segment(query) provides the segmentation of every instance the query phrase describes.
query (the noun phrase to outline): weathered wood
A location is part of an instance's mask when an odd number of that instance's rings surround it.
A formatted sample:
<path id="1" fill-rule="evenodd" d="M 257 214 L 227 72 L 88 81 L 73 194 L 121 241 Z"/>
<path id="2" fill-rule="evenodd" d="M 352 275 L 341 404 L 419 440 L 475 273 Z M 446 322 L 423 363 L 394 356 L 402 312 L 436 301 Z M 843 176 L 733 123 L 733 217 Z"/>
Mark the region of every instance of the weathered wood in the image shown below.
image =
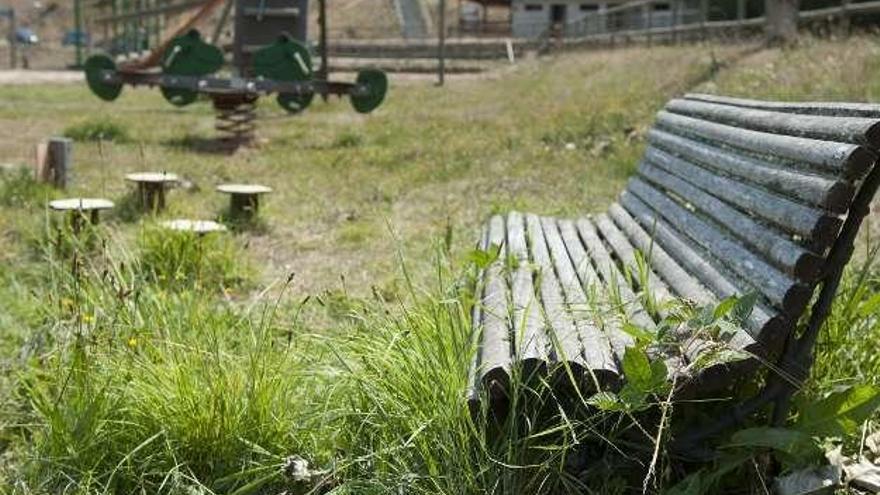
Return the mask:
<path id="1" fill-rule="evenodd" d="M 855 193 L 854 185 L 847 181 L 829 179 L 819 175 L 802 173 L 778 166 L 701 142 L 671 134 L 654 128 L 648 134 L 648 139 L 651 144 L 669 153 L 705 167 L 709 167 L 716 170 L 781 194 L 810 204 L 817 205 L 835 213 L 845 213 Z"/>
<path id="2" fill-rule="evenodd" d="M 782 230 L 799 236 L 808 241 L 817 252 L 821 253 L 828 247 L 840 228 L 841 220 L 821 210 L 815 209 L 766 192 L 760 189 L 716 174 L 655 148 L 649 148 L 645 154 L 645 161 L 681 178 L 718 198 L 758 216 Z"/>
<path id="3" fill-rule="evenodd" d="M 765 101 L 741 98 L 719 96 L 715 95 L 695 93 L 689 93 L 684 96 L 685 99 L 730 105 L 734 106 L 808 115 L 851 117 L 880 118 L 880 105 L 876 104 L 838 102 L 795 102 Z"/>
<path id="4" fill-rule="evenodd" d="M 543 230 L 537 216 L 533 214 L 526 214 L 525 219 L 530 249 L 537 272 L 537 282 L 547 329 L 553 360 L 558 363 L 566 363 L 570 368 L 573 374 L 580 377 L 588 368 L 588 364 L 584 358 L 583 351 L 571 314 L 566 309 L 561 285 L 555 273 L 554 265 L 551 260 Z"/>
<path id="5" fill-rule="evenodd" d="M 541 314 L 540 301 L 536 294 L 528 249 L 526 242 L 523 216 L 517 212 L 511 212 L 507 219 L 507 245 L 509 254 L 516 260 L 516 268 L 511 272 L 513 340 L 514 350 L 518 361 L 522 363 L 526 375 L 541 371 L 545 368 L 549 357 L 550 343 L 547 337 Z"/>
<path id="6" fill-rule="evenodd" d="M 148 172 L 134 173 L 125 175 L 125 180 L 136 184 L 138 195 L 144 212 L 159 212 L 164 210 L 166 205 L 166 189 L 171 185 L 179 182 L 177 175 L 171 173 L 161 172 L 159 173 Z"/>
<path id="7" fill-rule="evenodd" d="M 594 322 L 603 332 L 609 343 L 611 350 L 618 360 L 622 359 L 625 349 L 634 343 L 632 337 L 623 331 L 618 321 L 623 317 L 630 319 L 633 323 L 650 331 L 655 330 L 655 325 L 629 287 L 625 285 L 619 289 L 620 300 L 615 300 L 615 295 L 607 283 L 600 278 L 599 272 L 610 274 L 617 269 L 612 264 L 598 270 L 593 266 L 593 256 L 587 253 L 587 248 L 581 239 L 575 224 L 570 220 L 559 220 L 557 225 L 566 250 L 572 260 L 572 264 L 584 290 L 588 301 L 595 301 Z M 581 337 L 586 349 L 587 341 L 594 341 L 595 336 L 582 334 Z M 610 263 L 610 258 L 606 254 L 604 258 Z"/>
<path id="8" fill-rule="evenodd" d="M 49 173 L 52 183 L 56 188 L 65 189 L 70 182 L 73 162 L 72 160 L 73 146 L 73 142 L 71 139 L 62 137 L 53 137 L 49 139 L 47 146 L 47 156 Z"/>
<path id="9" fill-rule="evenodd" d="M 766 296 L 769 301 L 789 315 L 799 315 L 805 306 L 810 294 L 809 289 L 770 265 L 727 235 L 678 204 L 656 189 L 639 179 L 631 179 L 626 189 L 639 197 L 679 230 L 683 232 L 740 276 L 754 283 L 760 292 Z"/>
<path id="10" fill-rule="evenodd" d="M 823 261 L 821 257 L 796 244 L 776 231 L 768 228 L 732 207 L 674 175 L 670 174 L 648 162 L 643 162 L 639 169 L 640 175 L 656 186 L 667 190 L 682 198 L 703 214 L 709 216 L 784 272 L 801 280 L 812 281 L 819 276 Z"/>
<path id="11" fill-rule="evenodd" d="M 479 375 L 482 386 L 493 400 L 506 396 L 512 362 L 510 335 L 510 315 L 507 284 L 503 272 L 507 249 L 505 238 L 505 223 L 502 217 L 495 215 L 489 222 L 489 246 L 499 246 L 499 257 L 492 262 L 486 271 L 486 280 L 481 305 L 483 329 Z"/>
<path id="12" fill-rule="evenodd" d="M 473 306 L 471 310 L 471 344 L 469 349 L 473 354 L 469 368 L 466 384 L 465 398 L 472 416 L 476 415 L 479 410 L 480 398 L 480 382 L 478 375 L 481 362 L 483 325 L 482 299 L 485 291 L 485 283 L 487 268 L 482 268 L 478 276 L 478 283 L 475 289 Z M 477 248 L 485 252 L 489 249 L 489 227 L 484 225 Z"/>
<path id="13" fill-rule="evenodd" d="M 654 238 L 642 229 L 630 215 L 618 204 L 614 203 L 609 208 L 609 216 L 633 243 L 636 248 L 643 253 L 646 259 L 661 275 L 678 296 L 689 300 L 700 305 L 710 304 L 716 300 L 706 288 L 696 279 L 689 274 L 656 243 Z"/>
<path id="14" fill-rule="evenodd" d="M 600 390 L 619 381 L 619 369 L 608 339 L 595 320 L 595 314 L 601 310 L 589 301 L 576 271 L 576 263 L 582 264 L 582 272 L 593 271 L 584 251 L 579 249 L 573 256 L 568 252 L 555 219 L 541 218 L 541 223 L 553 265 L 556 269 L 569 314 L 572 315 L 581 344 L 588 372 L 595 390 Z M 610 318 L 602 321 L 602 325 L 611 328 L 613 332 L 621 332 L 618 318 Z M 594 272 L 584 277 L 598 281 L 598 277 Z"/>
<path id="15" fill-rule="evenodd" d="M 732 296 L 739 296 L 757 290 L 751 285 L 745 284 L 738 280 L 734 283 L 733 279 L 722 273 L 709 261 L 688 244 L 684 237 L 678 234 L 644 203 L 633 195 L 625 193 L 620 198 L 625 208 L 614 203 L 609 210 L 611 217 L 629 234 L 631 239 L 643 246 L 652 243 L 652 262 L 671 280 L 678 281 L 674 286 L 680 295 L 703 305 Z M 776 311 L 771 310 L 762 304 L 758 304 L 746 322 L 746 328 L 753 340 L 744 340 L 737 336 L 736 348 L 754 351 L 760 355 L 769 355 L 775 352 L 788 326 Z M 699 288 L 692 286 L 696 281 L 712 291 L 700 295 Z M 682 273 L 687 268 L 686 273 L 690 273 L 695 281 L 688 280 Z M 759 349 L 753 347 L 754 340 L 763 346 Z M 667 261 L 660 253 L 667 254 Z"/>
<path id="16" fill-rule="evenodd" d="M 819 140 L 849 143 L 868 146 L 876 149 L 880 144 L 880 120 L 861 117 L 850 117 L 801 115 L 758 109 L 754 109 L 693 100 L 674 99 L 666 104 L 665 110 L 675 113 L 756 131 L 802 137 Z"/>
<path id="17" fill-rule="evenodd" d="M 595 217 L 594 224 L 602 234 L 606 242 L 629 271 L 632 278 L 631 284 L 642 285 L 639 262 L 636 258 L 636 251 L 626 238 L 605 214 L 601 214 Z M 640 287 L 641 292 L 651 297 L 660 305 L 668 304 L 675 299 L 666 286 L 649 265 L 643 267 L 648 270 L 644 275 L 647 286 Z"/>
<path id="18" fill-rule="evenodd" d="M 711 141 L 723 146 L 732 147 L 769 160 L 787 161 L 791 166 L 808 166 L 818 171 L 844 177 L 848 179 L 857 179 L 864 176 L 876 159 L 875 155 L 864 147 L 847 143 L 838 143 L 791 136 L 772 134 L 709 122 L 664 111 L 658 113 L 657 126 L 672 132 Z"/>

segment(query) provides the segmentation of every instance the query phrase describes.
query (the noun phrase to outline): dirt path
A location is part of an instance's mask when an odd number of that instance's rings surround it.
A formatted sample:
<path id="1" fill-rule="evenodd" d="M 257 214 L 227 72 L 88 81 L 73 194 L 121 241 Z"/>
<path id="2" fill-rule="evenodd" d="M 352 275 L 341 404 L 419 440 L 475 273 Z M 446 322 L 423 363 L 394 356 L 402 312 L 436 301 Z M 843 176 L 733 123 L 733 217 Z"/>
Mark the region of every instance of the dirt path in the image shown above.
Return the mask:
<path id="1" fill-rule="evenodd" d="M 48 84 L 63 84 L 80 83 L 84 81 L 84 77 L 83 73 L 79 71 L 63 70 L 0 70 L 0 86 L 15 85 Z"/>

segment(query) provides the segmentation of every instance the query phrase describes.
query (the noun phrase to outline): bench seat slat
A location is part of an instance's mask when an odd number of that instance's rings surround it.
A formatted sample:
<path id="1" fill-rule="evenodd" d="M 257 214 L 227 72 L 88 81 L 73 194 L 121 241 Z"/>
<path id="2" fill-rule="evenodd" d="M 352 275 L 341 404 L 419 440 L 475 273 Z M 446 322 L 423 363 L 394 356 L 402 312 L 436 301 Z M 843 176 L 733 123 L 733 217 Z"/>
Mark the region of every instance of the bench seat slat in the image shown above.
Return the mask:
<path id="1" fill-rule="evenodd" d="M 803 137 L 817 140 L 841 142 L 868 146 L 874 148 L 880 147 L 880 123 L 875 119 L 859 117 L 821 116 L 811 115 L 794 115 L 789 113 L 719 104 L 692 100 L 674 99 L 665 105 L 667 111 L 733 126 L 769 133 Z"/>
<path id="2" fill-rule="evenodd" d="M 482 316 L 482 340 L 479 373 L 482 384 L 492 397 L 497 397 L 505 391 L 508 384 L 512 360 L 510 336 L 510 322 L 508 298 L 509 289 L 503 274 L 503 264 L 505 257 L 505 231 L 503 217 L 495 216 L 490 220 L 489 231 L 489 245 L 500 246 L 500 253 L 498 259 L 491 263 L 487 269 L 483 296 L 480 303 Z"/>
<path id="3" fill-rule="evenodd" d="M 639 264 L 636 258 L 636 251 L 629 241 L 616 227 L 606 214 L 600 214 L 594 218 L 594 223 L 604 237 L 607 243 L 629 271 L 631 276 L 637 283 L 641 283 L 639 271 Z M 661 306 L 673 301 L 674 297 L 666 286 L 649 265 L 645 274 L 647 286 L 641 288 L 642 292 L 648 292 Z"/>
<path id="4" fill-rule="evenodd" d="M 483 330 L 482 297 L 485 288 L 484 286 L 486 278 L 486 270 L 485 268 L 480 271 L 478 280 L 482 281 L 476 289 L 476 296 L 478 300 L 473 304 L 471 315 L 471 320 L 474 326 L 471 337 L 471 348 L 474 352 L 468 372 L 465 395 L 472 414 L 476 412 L 479 406 L 479 393 L 480 391 L 478 375 L 482 356 L 482 338 Z M 488 226 L 484 226 L 477 248 L 486 252 L 489 248 L 489 230 Z"/>
<path id="5" fill-rule="evenodd" d="M 549 339 L 554 363 L 567 362 L 575 373 L 582 374 L 588 367 L 577 331 L 570 313 L 566 309 L 562 288 L 551 261 L 543 230 L 537 216 L 533 214 L 527 214 L 525 218 L 530 250 L 537 274 L 538 288 L 548 332 L 553 334 Z"/>
<path id="6" fill-rule="evenodd" d="M 519 212 L 511 212 L 507 219 L 507 240 L 508 252 L 517 260 L 517 265 L 511 274 L 513 342 L 516 356 L 531 372 L 546 365 L 550 346 L 545 331 L 545 327 L 541 314 L 540 304 L 536 296 L 525 233 L 524 218 Z"/>
<path id="7" fill-rule="evenodd" d="M 700 166 L 709 168 L 733 176 L 737 179 L 760 186 L 784 196 L 821 207 L 835 213 L 844 213 L 849 207 L 855 193 L 855 187 L 851 182 L 840 180 L 833 180 L 819 175 L 802 173 L 777 166 L 698 141 L 679 136 L 657 129 L 648 132 L 648 140 L 654 146 L 668 153 Z"/>
<path id="8" fill-rule="evenodd" d="M 863 147 L 854 144 L 823 141 L 799 137 L 771 134 L 710 122 L 665 111 L 659 111 L 656 124 L 661 128 L 676 134 L 707 140 L 769 159 L 775 159 L 799 165 L 805 165 L 833 176 L 856 180 L 863 177 L 875 160 L 874 154 Z"/>
<path id="9" fill-rule="evenodd" d="M 648 163 L 644 162 L 639 169 L 640 175 L 655 186 L 671 191 L 692 205 L 698 210 L 726 227 L 742 241 L 758 251 L 761 255 L 788 274 L 801 280 L 812 281 L 820 274 L 823 258 L 796 244 L 776 231 L 757 222 L 748 216 L 680 178 Z"/>
<path id="10" fill-rule="evenodd" d="M 608 338 L 595 322 L 600 321 L 614 332 L 620 332 L 619 320 L 615 318 L 608 318 L 597 320 L 595 313 L 600 305 L 608 306 L 597 301 L 590 302 L 577 274 L 576 266 L 581 263 L 583 271 L 592 270 L 585 251 L 579 250 L 572 255 L 567 249 L 555 220 L 545 217 L 540 220 L 553 265 L 556 269 L 564 296 L 567 309 L 574 319 L 588 369 L 592 371 L 591 377 L 595 377 L 598 383 L 595 384 L 597 389 L 616 383 L 619 379 L 619 368 Z M 594 273 L 587 278 L 598 282 L 598 277 Z"/>
<path id="11" fill-rule="evenodd" d="M 772 194 L 716 174 L 655 148 L 649 148 L 645 154 L 645 161 L 681 178 L 720 199 L 758 216 L 782 230 L 800 236 L 819 252 L 823 253 L 839 230 L 841 223 L 840 218 Z"/>

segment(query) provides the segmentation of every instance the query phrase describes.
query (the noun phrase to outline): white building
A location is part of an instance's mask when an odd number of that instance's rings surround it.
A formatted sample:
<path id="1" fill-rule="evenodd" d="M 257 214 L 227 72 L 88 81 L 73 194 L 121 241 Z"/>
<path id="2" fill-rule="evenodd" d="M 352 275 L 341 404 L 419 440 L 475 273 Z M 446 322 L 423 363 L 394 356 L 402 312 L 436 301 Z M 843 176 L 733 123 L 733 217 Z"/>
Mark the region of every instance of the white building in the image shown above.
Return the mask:
<path id="1" fill-rule="evenodd" d="M 628 0 L 474 0 L 462 3 L 461 14 L 462 22 L 472 26 L 472 31 L 479 31 L 476 27 L 482 11 L 483 26 L 497 32 L 498 22 L 487 22 L 486 12 L 503 8 L 507 10 L 506 21 L 509 33 L 514 37 L 527 38 L 534 38 L 552 29 L 558 29 L 561 34 L 574 35 L 599 32 L 609 28 L 614 29 L 644 28 L 649 24 L 654 27 L 672 26 L 676 12 L 672 5 L 679 5 L 678 14 L 680 18 L 692 10 L 685 7 L 686 0 L 659 0 L 635 9 L 620 12 L 612 17 L 601 16 L 609 9 L 627 3 Z"/>

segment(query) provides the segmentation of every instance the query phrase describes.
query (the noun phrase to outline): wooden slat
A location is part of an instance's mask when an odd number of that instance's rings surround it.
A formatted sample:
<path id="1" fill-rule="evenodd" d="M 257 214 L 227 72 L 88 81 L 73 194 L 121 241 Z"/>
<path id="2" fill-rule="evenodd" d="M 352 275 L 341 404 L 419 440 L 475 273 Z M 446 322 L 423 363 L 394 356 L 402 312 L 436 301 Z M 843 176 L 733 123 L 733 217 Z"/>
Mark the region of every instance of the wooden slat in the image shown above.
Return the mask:
<path id="1" fill-rule="evenodd" d="M 720 272 L 708 261 L 704 259 L 643 203 L 632 195 L 626 195 L 631 209 L 637 212 L 632 214 L 619 204 L 615 203 L 609 209 L 609 214 L 640 250 L 651 249 L 651 261 L 665 279 L 678 295 L 702 305 L 715 303 L 719 300 L 732 296 L 740 296 L 755 289 L 750 286 L 736 285 Z M 746 323 L 746 327 L 753 339 L 766 331 L 780 333 L 782 326 L 770 313 L 778 314 L 759 303 Z M 633 216 L 638 214 L 638 220 Z M 752 341 L 745 344 L 752 345 Z"/>
<path id="2" fill-rule="evenodd" d="M 864 147 L 852 144 L 815 140 L 806 138 L 771 134 L 711 122 L 662 111 L 658 113 L 657 126 L 677 134 L 695 137 L 742 150 L 769 159 L 785 160 L 795 165 L 808 165 L 825 173 L 850 179 L 859 179 L 865 175 L 875 160 L 874 154 Z"/>
<path id="3" fill-rule="evenodd" d="M 663 246 L 663 249 L 704 285 L 710 289 L 718 299 L 734 296 L 738 296 L 751 292 L 760 292 L 754 284 L 727 275 L 714 264 L 718 260 L 709 260 L 687 236 L 678 232 L 672 227 L 657 213 L 635 195 L 625 192 L 620 197 L 621 204 L 630 215 Z M 787 318 L 778 315 L 778 312 L 759 303 L 749 320 L 747 327 L 754 338 L 767 350 L 773 351 L 790 327 Z M 611 209 L 613 215 L 617 209 Z"/>
<path id="4" fill-rule="evenodd" d="M 880 122 L 876 118 L 850 117 L 837 117 L 806 115 L 798 115 L 784 112 L 780 112 L 692 100 L 673 99 L 664 106 L 667 111 L 729 125 L 763 132 L 803 137 L 818 140 L 842 142 L 868 146 L 876 149 L 880 143 Z"/>
<path id="5" fill-rule="evenodd" d="M 485 287 L 481 303 L 482 321 L 482 340 L 479 373 L 482 385 L 492 398 L 502 398 L 507 391 L 512 361 L 510 334 L 511 327 L 508 300 L 508 287 L 503 274 L 506 252 L 504 219 L 495 215 L 489 222 L 489 244 L 501 247 L 499 257 L 487 268 Z"/>
<path id="6" fill-rule="evenodd" d="M 482 301 L 485 291 L 486 269 L 482 269 L 479 275 L 475 290 L 474 302 L 471 317 L 471 349 L 475 351 L 469 368 L 465 396 L 472 414 L 476 414 L 479 404 L 480 382 L 477 376 L 479 371 L 482 345 L 483 322 Z M 489 247 L 489 229 L 488 225 L 483 228 L 477 248 L 485 252 Z"/>
<path id="7" fill-rule="evenodd" d="M 554 361 L 560 363 L 568 363 L 573 373 L 580 376 L 587 370 L 588 366 L 584 358 L 583 351 L 571 314 L 567 311 L 561 285 L 558 279 L 549 253 L 541 224 L 537 216 L 533 214 L 527 214 L 525 218 L 530 250 L 534 263 L 538 267 L 537 282 L 550 341 Z"/>
<path id="8" fill-rule="evenodd" d="M 685 95 L 685 99 L 730 105 L 748 108 L 762 109 L 775 111 L 809 115 L 880 118 L 880 105 L 863 103 L 833 102 L 793 102 L 767 101 L 711 95 L 707 94 L 690 93 Z"/>
<path id="9" fill-rule="evenodd" d="M 639 266 L 636 256 L 636 251 L 625 236 L 620 232 L 607 215 L 602 214 L 595 217 L 595 225 L 604 237 L 606 242 L 630 272 L 630 276 L 637 282 L 642 283 L 639 279 Z M 647 278 L 647 286 L 641 290 L 649 292 L 656 302 L 662 305 L 669 303 L 675 299 L 666 286 L 651 268 L 647 265 L 649 272 L 645 274 Z"/>
<path id="10" fill-rule="evenodd" d="M 856 192 L 853 183 L 841 180 L 832 180 L 815 174 L 803 173 L 787 168 L 777 166 L 698 141 L 682 137 L 657 129 L 652 129 L 648 134 L 648 139 L 651 144 L 671 154 L 702 166 L 708 167 L 791 198 L 822 207 L 834 213 L 842 213 L 846 211 Z"/>
<path id="11" fill-rule="evenodd" d="M 511 212 L 507 219 L 507 245 L 509 252 L 517 261 L 517 265 L 511 274 L 512 302 L 513 343 L 517 360 L 523 364 L 528 375 L 541 369 L 547 365 L 550 343 L 545 333 L 545 329 L 540 310 L 540 299 L 536 296 L 525 233 L 523 215 L 517 212 Z"/>
<path id="12" fill-rule="evenodd" d="M 619 369 L 607 337 L 594 320 L 594 314 L 597 310 L 588 300 L 576 271 L 575 266 L 562 238 L 556 220 L 548 218 L 541 218 L 544 237 L 563 292 L 568 312 L 572 315 L 580 339 L 587 368 L 591 377 L 595 379 L 595 387 L 598 391 L 618 380 Z M 612 318 L 602 322 L 605 326 L 616 327 L 613 332 L 620 332 L 618 319 Z M 583 262 L 586 252 L 579 252 L 579 260 Z M 581 271 L 592 270 L 591 266 L 584 266 Z M 594 274 L 588 278 L 598 280 L 598 276 Z M 587 259 L 586 265 L 590 265 Z"/>
<path id="13" fill-rule="evenodd" d="M 626 189 L 639 197 L 679 230 L 687 233 L 690 238 L 696 242 L 740 276 L 754 283 L 762 294 L 774 305 L 790 315 L 799 315 L 806 305 L 810 293 L 807 287 L 797 282 L 768 264 L 739 243 L 687 210 L 653 187 L 639 179 L 632 179 Z"/>
<path id="14" fill-rule="evenodd" d="M 570 220 L 559 220 L 558 225 L 561 237 L 577 274 L 589 300 L 594 297 L 598 302 L 595 323 L 602 328 L 614 354 L 621 360 L 626 348 L 634 344 L 633 338 L 622 330 L 615 320 L 618 315 L 624 315 L 634 324 L 651 331 L 655 330 L 655 324 L 644 309 L 636 296 L 630 289 L 617 270 L 610 257 L 606 252 L 588 253 L 589 246 L 584 243 L 574 222 Z M 599 272 L 604 277 L 613 277 L 617 282 L 620 301 L 611 300 L 613 295 L 607 280 L 600 279 Z M 593 262 L 597 258 L 602 258 L 604 265 L 594 267 Z"/>
<path id="15" fill-rule="evenodd" d="M 702 213 L 712 218 L 736 236 L 743 242 L 759 252 L 766 259 L 786 273 L 802 280 L 811 281 L 818 277 L 823 261 L 821 257 L 796 244 L 776 231 L 757 222 L 751 217 L 741 212 L 676 176 L 669 173 L 645 161 L 639 168 L 640 175 L 656 186 L 671 192 L 685 200 Z"/>
<path id="16" fill-rule="evenodd" d="M 657 244 L 652 236 L 645 232 L 631 216 L 619 205 L 615 202 L 609 209 L 609 216 L 633 243 L 635 247 L 641 251 L 652 265 L 675 292 L 678 296 L 689 300 L 699 305 L 710 304 L 717 300 L 699 281 L 688 273 Z"/>
<path id="17" fill-rule="evenodd" d="M 823 254 L 825 249 L 829 246 L 839 230 L 841 223 L 841 219 L 823 211 L 805 206 L 746 184 L 723 177 L 655 148 L 651 147 L 645 152 L 645 161 L 681 178 L 720 199 L 758 216 L 782 230 L 800 236 L 809 242 L 810 247 Z"/>

